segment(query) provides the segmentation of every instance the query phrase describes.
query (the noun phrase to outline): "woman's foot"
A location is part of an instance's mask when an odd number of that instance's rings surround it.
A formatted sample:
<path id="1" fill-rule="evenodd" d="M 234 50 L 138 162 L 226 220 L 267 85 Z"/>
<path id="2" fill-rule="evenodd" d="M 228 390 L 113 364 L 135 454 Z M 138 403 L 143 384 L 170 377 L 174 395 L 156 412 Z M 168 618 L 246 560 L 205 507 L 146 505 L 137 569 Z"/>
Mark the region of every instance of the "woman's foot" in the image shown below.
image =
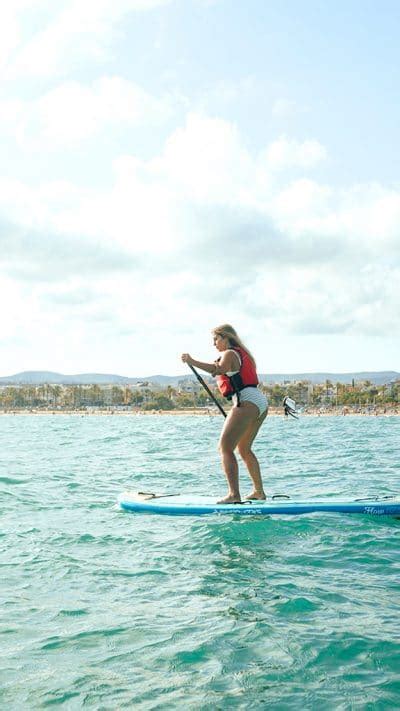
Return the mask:
<path id="1" fill-rule="evenodd" d="M 217 502 L 217 504 L 240 504 L 241 500 L 240 496 L 228 495 L 227 496 Z"/>
<path id="2" fill-rule="evenodd" d="M 266 498 L 266 496 L 264 492 L 262 490 L 261 492 L 255 491 L 254 490 L 244 498 L 246 499 L 244 500 L 265 500 Z"/>

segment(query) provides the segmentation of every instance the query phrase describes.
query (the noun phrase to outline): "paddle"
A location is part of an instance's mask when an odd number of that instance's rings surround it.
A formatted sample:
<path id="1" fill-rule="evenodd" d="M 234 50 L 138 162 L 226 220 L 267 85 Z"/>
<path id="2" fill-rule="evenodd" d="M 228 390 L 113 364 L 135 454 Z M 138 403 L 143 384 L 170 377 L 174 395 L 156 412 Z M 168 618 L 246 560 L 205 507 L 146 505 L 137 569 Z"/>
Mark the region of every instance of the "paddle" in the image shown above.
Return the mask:
<path id="1" fill-rule="evenodd" d="M 226 413 L 209 388 L 203 379 L 192 365 L 188 363 L 189 366 L 192 371 L 198 380 L 206 391 L 212 400 L 216 405 L 220 411 L 223 416 L 226 417 Z"/>

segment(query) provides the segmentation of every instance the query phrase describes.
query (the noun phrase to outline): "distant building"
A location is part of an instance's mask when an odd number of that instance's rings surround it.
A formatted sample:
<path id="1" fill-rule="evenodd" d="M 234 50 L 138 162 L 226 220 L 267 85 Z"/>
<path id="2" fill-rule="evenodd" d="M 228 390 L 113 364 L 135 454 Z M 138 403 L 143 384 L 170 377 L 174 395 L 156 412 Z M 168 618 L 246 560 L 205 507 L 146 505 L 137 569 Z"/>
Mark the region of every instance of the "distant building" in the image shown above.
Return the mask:
<path id="1" fill-rule="evenodd" d="M 196 393 L 200 391 L 202 387 L 200 383 L 196 380 L 185 380 L 187 379 L 178 381 L 178 391 L 181 393 Z"/>

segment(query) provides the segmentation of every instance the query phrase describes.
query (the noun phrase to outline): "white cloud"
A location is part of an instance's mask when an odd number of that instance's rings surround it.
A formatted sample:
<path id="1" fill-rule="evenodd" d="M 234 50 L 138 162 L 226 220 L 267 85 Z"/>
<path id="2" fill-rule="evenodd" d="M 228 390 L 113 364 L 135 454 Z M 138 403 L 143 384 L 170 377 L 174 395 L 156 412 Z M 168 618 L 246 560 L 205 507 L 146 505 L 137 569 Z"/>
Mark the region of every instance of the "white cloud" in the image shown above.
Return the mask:
<path id="1" fill-rule="evenodd" d="M 173 115 L 169 100 L 155 99 L 136 84 L 117 77 L 103 77 L 88 85 L 70 81 L 61 84 L 37 99 L 24 101 L 13 99 L 0 101 L 0 126 L 14 138 L 21 149 L 47 151 L 66 149 L 79 145 L 82 141 L 92 140 L 104 130 L 114 131 L 124 126 L 155 125 L 164 122 Z"/>
<path id="2" fill-rule="evenodd" d="M 0 233 L 3 277 L 22 289 L 28 279 L 40 299 L 46 299 L 46 312 L 35 311 L 35 319 L 51 321 L 58 312 L 73 333 L 73 317 L 80 322 L 75 331 L 85 344 L 88 338 L 132 338 L 140 332 L 144 340 L 158 348 L 151 334 L 179 333 L 177 325 L 192 324 L 207 330 L 210 324 L 229 320 L 256 328 L 280 329 L 293 334 L 384 334 L 397 327 L 400 292 L 399 236 L 400 230 L 400 192 L 377 185 L 359 185 L 344 191 L 303 177 L 296 181 L 289 177 L 276 185 L 265 157 L 269 148 L 254 155 L 247 149 L 237 128 L 228 122 L 191 113 L 184 125 L 173 132 L 158 155 L 146 161 L 126 154 L 114 162 L 114 180 L 111 190 L 81 189 L 67 182 L 44 183 L 35 187 L 3 178 L 0 182 L 0 214 L 4 215 Z M 299 142 L 286 141 L 287 164 L 298 162 Z M 77 316 L 75 305 L 87 295 L 86 304 Z"/>
<path id="3" fill-rule="evenodd" d="M 319 142 L 312 139 L 301 142 L 282 136 L 271 144 L 266 151 L 265 157 L 270 169 L 275 170 L 285 170 L 289 168 L 295 168 L 308 169 L 312 168 L 322 161 L 326 159 L 327 155 L 326 148 Z"/>
<path id="4" fill-rule="evenodd" d="M 242 192 L 247 191 L 248 184 L 254 173 L 252 158 L 244 147 L 238 130 L 232 123 L 219 119 L 213 119 L 192 113 L 187 116 L 186 124 L 174 132 L 167 141 L 162 155 L 151 163 L 154 173 L 174 186 L 176 191 L 195 201 L 235 203 Z"/>
<path id="5" fill-rule="evenodd" d="M 129 13 L 149 11 L 169 4 L 172 0 L 84 0 L 60 0 L 56 3 L 52 3 L 47 0 L 13 0 L 13 4 L 6 13 L 5 31 L 0 33 L 0 40 L 4 34 L 7 44 L 3 44 L 3 77 L 10 80 L 15 78 L 36 76 L 46 78 L 63 75 L 80 63 L 88 59 L 95 62 L 104 61 L 109 55 L 116 31 L 122 19 Z M 40 17 L 40 29 L 32 34 L 27 41 L 23 41 L 20 29 L 23 24 L 24 14 L 28 11 L 33 19 Z M 33 21 L 31 26 L 35 27 L 37 22 Z"/>
<path id="6" fill-rule="evenodd" d="M 21 41 L 20 29 L 14 9 L 5 5 L 1 10 L 0 37 L 0 74 L 1 76 L 2 69 L 7 63 L 13 51 L 17 48 Z"/>

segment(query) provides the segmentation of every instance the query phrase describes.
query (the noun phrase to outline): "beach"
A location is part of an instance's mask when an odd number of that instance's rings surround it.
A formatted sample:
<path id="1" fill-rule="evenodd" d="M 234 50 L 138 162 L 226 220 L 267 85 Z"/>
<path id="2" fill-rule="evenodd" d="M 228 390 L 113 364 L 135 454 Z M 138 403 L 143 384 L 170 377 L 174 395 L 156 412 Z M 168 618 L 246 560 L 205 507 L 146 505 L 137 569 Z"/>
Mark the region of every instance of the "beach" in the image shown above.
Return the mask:
<path id="1" fill-rule="evenodd" d="M 63 409 L 46 409 L 42 408 L 32 409 L 21 408 L 19 409 L 0 410 L 0 416 L 12 415 L 19 416 L 35 415 L 40 416 L 52 415 L 57 416 L 65 415 L 72 416 L 118 416 L 129 417 L 158 415 L 176 417 L 183 416 L 220 417 L 221 413 L 215 408 L 186 408 L 166 410 L 154 410 L 107 408 Z M 400 415 L 400 408 L 395 407 L 353 408 L 333 407 L 335 408 L 310 408 L 299 410 L 299 417 L 344 417 L 348 416 L 367 417 L 391 417 Z M 283 407 L 269 407 L 268 417 L 284 417 Z M 225 412 L 230 412 L 228 407 Z"/>

